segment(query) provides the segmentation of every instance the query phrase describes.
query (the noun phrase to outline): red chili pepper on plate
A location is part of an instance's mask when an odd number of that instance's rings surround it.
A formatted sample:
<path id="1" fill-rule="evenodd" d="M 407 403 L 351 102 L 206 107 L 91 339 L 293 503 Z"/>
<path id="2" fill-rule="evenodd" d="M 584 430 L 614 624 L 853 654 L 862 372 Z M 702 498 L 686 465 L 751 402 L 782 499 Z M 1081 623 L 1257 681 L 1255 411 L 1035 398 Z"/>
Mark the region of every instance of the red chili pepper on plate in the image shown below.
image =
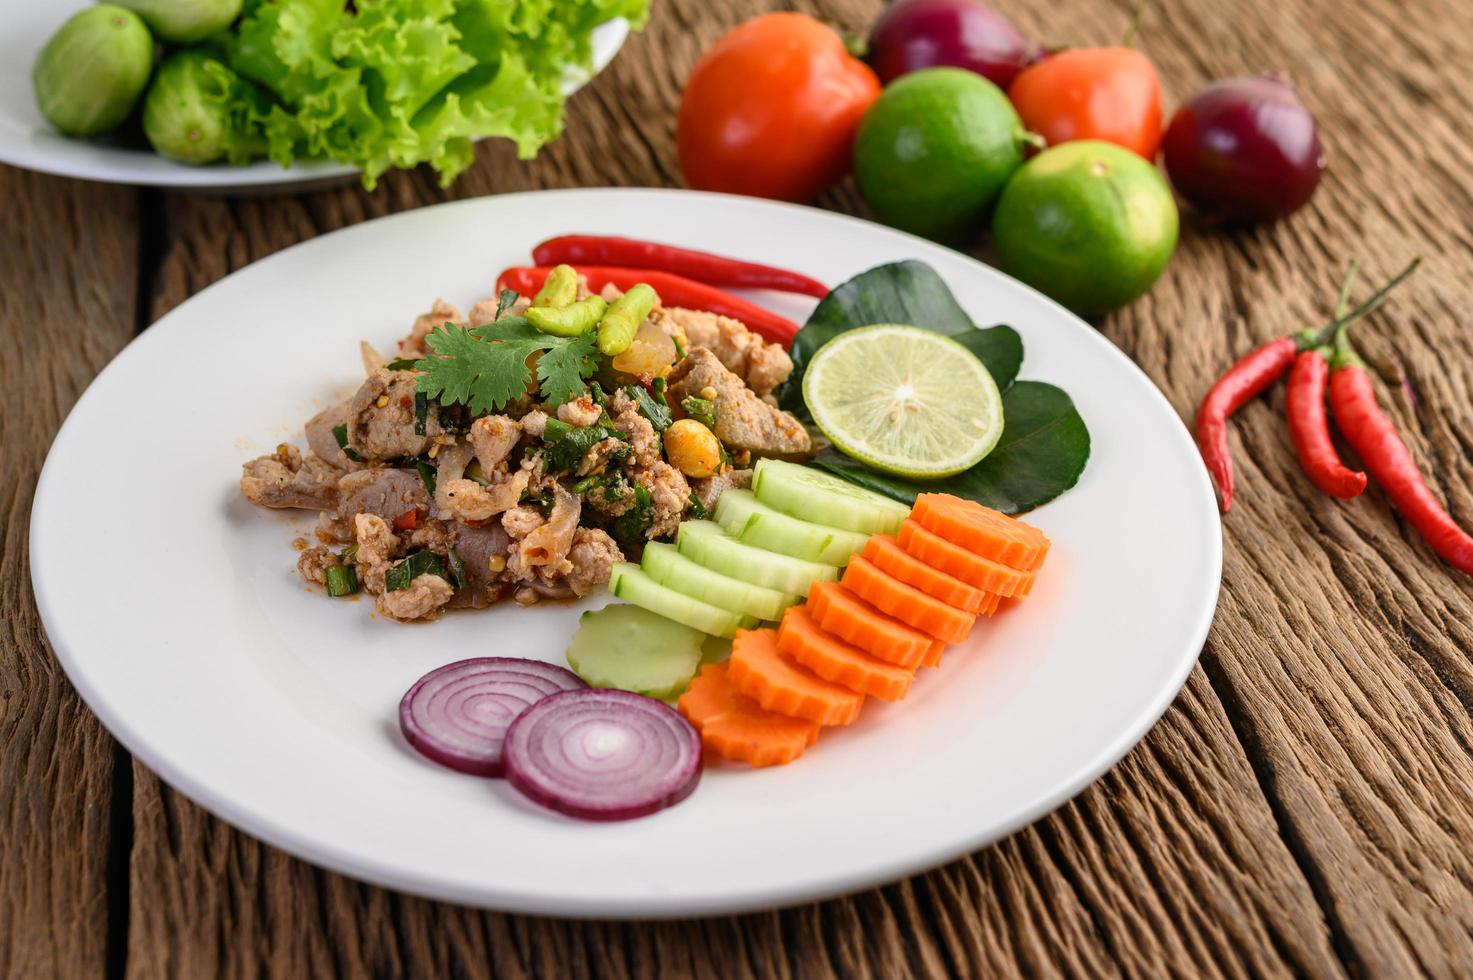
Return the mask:
<path id="1" fill-rule="evenodd" d="M 626 291 L 637 283 L 646 283 L 656 290 L 664 305 L 703 310 L 742 321 L 747 327 L 767 339 L 788 347 L 799 326 L 790 320 L 707 284 L 697 282 L 675 274 L 656 270 L 593 266 L 575 266 L 576 270 L 586 277 L 589 289 L 598 293 L 607 283 Z M 535 295 L 552 269 L 544 266 L 508 268 L 497 277 L 497 289 L 511 289 L 525 296 Z"/>
<path id="2" fill-rule="evenodd" d="M 1286 415 L 1290 435 L 1303 470 L 1315 485 L 1325 493 L 1341 499 L 1351 499 L 1363 492 L 1367 484 L 1367 474 L 1344 467 L 1332 442 L 1325 404 L 1331 348 L 1322 346 L 1298 353 L 1290 371 L 1286 391 Z M 1344 317 L 1357 266 L 1352 260 L 1343 281 L 1334 315 L 1336 320 Z"/>
<path id="3" fill-rule="evenodd" d="M 1330 379 L 1330 402 L 1337 425 L 1397 509 L 1406 517 L 1440 557 L 1464 573 L 1473 574 L 1473 538 L 1456 523 L 1425 483 L 1410 452 L 1379 405 L 1364 363 L 1350 345 L 1344 330 L 1337 331 L 1333 368 Z"/>
<path id="4" fill-rule="evenodd" d="M 1263 345 L 1240 358 L 1210 389 L 1200 405 L 1195 422 L 1196 438 L 1205 463 L 1219 490 L 1221 510 L 1226 513 L 1230 508 L 1234 488 L 1232 462 L 1227 440 L 1227 420 L 1237 410 L 1265 390 L 1287 371 L 1299 353 L 1316 348 L 1328 342 L 1336 330 L 1379 307 L 1389 292 L 1415 269 L 1420 260 L 1415 260 L 1357 309 L 1319 329 L 1310 328 Z"/>
<path id="5" fill-rule="evenodd" d="M 404 512 L 393 520 L 392 526 L 395 531 L 412 531 L 417 529 L 420 525 L 421 509 L 416 507 Z"/>
<path id="6" fill-rule="evenodd" d="M 532 256 L 537 266 L 574 265 L 610 266 L 666 271 L 699 282 L 722 287 L 770 289 L 822 298 L 830 291 L 824 284 L 810 277 L 789 270 L 674 246 L 614 236 L 566 235 L 544 241 L 533 249 Z"/>

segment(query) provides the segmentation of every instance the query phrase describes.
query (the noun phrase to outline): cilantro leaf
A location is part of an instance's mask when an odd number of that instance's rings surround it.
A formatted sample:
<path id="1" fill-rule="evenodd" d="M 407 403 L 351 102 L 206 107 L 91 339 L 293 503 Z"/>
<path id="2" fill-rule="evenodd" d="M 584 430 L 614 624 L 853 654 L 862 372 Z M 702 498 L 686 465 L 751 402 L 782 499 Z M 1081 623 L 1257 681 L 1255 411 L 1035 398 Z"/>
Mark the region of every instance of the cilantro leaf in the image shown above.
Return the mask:
<path id="1" fill-rule="evenodd" d="M 554 406 L 580 397 L 587 388 L 583 381 L 597 371 L 597 334 L 591 331 L 574 338 L 552 338 L 559 343 L 546 351 L 537 363 L 537 372 L 543 397 Z"/>
<path id="2" fill-rule="evenodd" d="M 534 376 L 526 361 L 532 354 L 545 351 L 536 368 L 544 396 L 556 404 L 582 393 L 582 380 L 596 370 L 595 339 L 591 334 L 570 339 L 542 333 L 521 317 L 510 317 L 469 330 L 449 323 L 426 336 L 426 343 L 433 353 L 418 362 L 417 390 L 446 404 L 467 404 L 475 414 L 496 411 L 525 393 Z"/>

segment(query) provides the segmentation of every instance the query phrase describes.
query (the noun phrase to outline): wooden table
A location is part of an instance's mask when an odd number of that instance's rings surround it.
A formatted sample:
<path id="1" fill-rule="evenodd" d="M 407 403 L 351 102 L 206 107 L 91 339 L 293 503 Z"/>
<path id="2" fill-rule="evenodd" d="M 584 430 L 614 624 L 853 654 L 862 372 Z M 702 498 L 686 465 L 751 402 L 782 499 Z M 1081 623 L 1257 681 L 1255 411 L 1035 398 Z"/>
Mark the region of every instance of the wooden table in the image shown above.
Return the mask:
<path id="1" fill-rule="evenodd" d="M 995 846 L 909 881 L 819 905 L 727 919 L 651 924 L 568 922 L 485 913 L 404 897 L 319 870 L 242 835 L 171 790 L 116 745 L 73 693 L 47 647 L 28 586 L 26 530 L 33 485 L 54 431 L 89 380 L 138 331 L 202 287 L 281 247 L 344 225 L 446 199 L 544 187 L 678 184 L 671 124 L 681 82 L 705 44 L 765 4 L 741 0 L 658 0 L 655 20 L 570 107 L 568 135 L 532 163 L 517 163 L 505 146 L 482 145 L 476 168 L 445 192 L 426 173 L 394 174 L 371 196 L 354 187 L 293 197 L 225 200 L 81 183 L 0 168 L 0 323 L 3 327 L 0 496 L 0 977 L 427 975 L 793 977 L 943 975 L 1455 975 L 1473 967 L 1473 581 L 1441 566 L 1375 490 L 1348 504 L 1315 493 L 1295 466 L 1277 393 L 1246 409 L 1232 439 L 1243 486 L 1226 528 L 1223 598 L 1199 668 L 1152 733 L 1104 778 L 1051 816 Z M 1464 0 L 1177 0 L 1152 6 L 1140 41 L 1160 67 L 1170 102 L 1212 78 L 1277 68 L 1293 75 L 1322 123 L 1332 166 L 1312 206 L 1279 226 L 1224 234 L 1187 226 L 1175 260 L 1152 293 L 1100 328 L 1150 374 L 1186 418 L 1209 381 L 1236 353 L 1322 316 L 1345 259 L 1357 255 L 1377 280 L 1419 253 L 1426 267 L 1358 336 L 1384 399 L 1438 492 L 1465 525 L 1473 525 L 1473 96 L 1473 7 Z M 1002 1 L 1027 30 L 1060 43 L 1108 43 L 1122 34 L 1132 0 Z M 854 29 L 869 22 L 878 0 L 832 0 L 802 6 Z M 821 202 L 847 212 L 862 208 L 848 187 Z"/>

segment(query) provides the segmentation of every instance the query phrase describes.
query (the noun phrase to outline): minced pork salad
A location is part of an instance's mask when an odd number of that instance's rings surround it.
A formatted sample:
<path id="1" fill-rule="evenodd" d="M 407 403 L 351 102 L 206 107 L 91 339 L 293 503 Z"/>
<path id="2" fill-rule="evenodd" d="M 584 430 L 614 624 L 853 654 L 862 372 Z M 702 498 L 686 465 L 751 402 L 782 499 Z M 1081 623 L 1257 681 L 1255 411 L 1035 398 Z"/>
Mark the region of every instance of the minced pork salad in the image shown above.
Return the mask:
<path id="1" fill-rule="evenodd" d="M 754 457 L 806 458 L 814 446 L 800 421 L 776 407 L 771 393 L 793 370 L 788 354 L 728 316 L 664 306 L 649 285 L 594 294 L 571 268 L 559 267 L 533 299 L 508 291 L 477 304 L 466 314 L 441 299 L 416 320 L 391 361 L 365 342 L 360 348 L 366 377 L 353 396 L 306 421 L 306 450 L 287 444 L 244 465 L 239 487 L 247 499 L 260 506 L 317 510 L 316 545 L 303 549 L 297 566 L 303 578 L 337 596 L 366 591 L 382 615 L 399 621 L 432 620 L 445 608 L 483 608 L 508 596 L 521 605 L 585 595 L 606 584 L 614 563 L 637 560 L 646 542 L 672 536 L 683 517 L 705 517 L 724 488 L 747 486 Z"/>

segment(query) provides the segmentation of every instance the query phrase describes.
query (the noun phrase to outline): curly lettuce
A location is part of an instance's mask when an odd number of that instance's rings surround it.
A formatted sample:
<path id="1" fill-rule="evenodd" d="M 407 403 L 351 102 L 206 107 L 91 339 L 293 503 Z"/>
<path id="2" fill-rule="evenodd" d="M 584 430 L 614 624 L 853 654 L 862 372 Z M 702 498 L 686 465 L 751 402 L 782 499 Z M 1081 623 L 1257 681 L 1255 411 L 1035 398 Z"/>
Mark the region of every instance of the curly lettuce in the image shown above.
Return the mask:
<path id="1" fill-rule="evenodd" d="M 247 0 L 243 17 L 224 45 L 230 67 L 268 92 L 275 101 L 268 109 L 253 108 L 269 157 L 285 166 L 300 158 L 326 158 L 360 167 L 369 190 L 389 168 L 430 163 L 446 186 L 472 163 L 474 140 L 499 136 L 513 141 L 521 158 L 529 158 L 563 131 L 564 81 L 591 73 L 591 32 L 600 24 L 621 16 L 637 26 L 647 17 L 650 0 L 359 0 L 351 8 L 340 0 Z"/>

